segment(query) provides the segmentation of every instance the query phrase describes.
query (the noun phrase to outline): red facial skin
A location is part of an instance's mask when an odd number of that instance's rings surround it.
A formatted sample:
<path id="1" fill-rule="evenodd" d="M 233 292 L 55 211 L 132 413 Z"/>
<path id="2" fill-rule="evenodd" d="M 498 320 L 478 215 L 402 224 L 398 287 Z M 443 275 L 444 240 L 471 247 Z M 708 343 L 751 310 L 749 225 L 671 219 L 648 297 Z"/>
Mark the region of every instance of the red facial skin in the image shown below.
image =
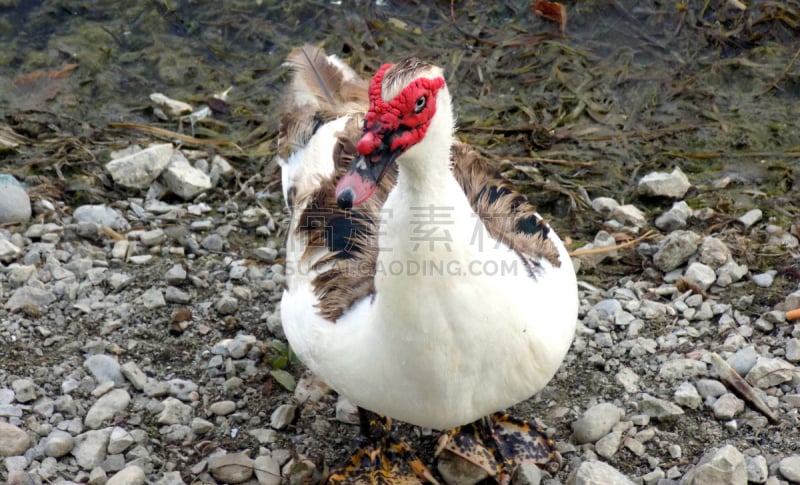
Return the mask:
<path id="1" fill-rule="evenodd" d="M 357 150 L 362 157 L 354 160 L 350 170 L 339 180 L 336 191 L 337 197 L 348 189 L 354 191 L 353 207 L 368 199 L 377 189 L 377 185 L 388 167 L 400 154 L 423 139 L 436 111 L 436 95 L 445 82 L 443 78 L 421 78 L 412 82 L 390 101 L 384 101 L 382 95 L 382 82 L 385 73 L 393 64 L 384 64 L 370 82 L 369 91 L 370 107 L 364 118 L 364 134 L 357 144 Z M 418 113 L 414 111 L 420 97 L 425 97 L 424 105 Z"/>

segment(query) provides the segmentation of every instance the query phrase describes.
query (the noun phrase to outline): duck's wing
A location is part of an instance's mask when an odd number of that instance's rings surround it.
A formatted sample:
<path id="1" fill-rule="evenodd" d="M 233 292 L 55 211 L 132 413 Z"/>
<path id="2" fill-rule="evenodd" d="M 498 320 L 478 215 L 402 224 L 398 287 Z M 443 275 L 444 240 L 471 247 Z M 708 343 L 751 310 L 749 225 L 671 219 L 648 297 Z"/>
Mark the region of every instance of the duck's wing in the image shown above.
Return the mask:
<path id="1" fill-rule="evenodd" d="M 290 290 L 296 285 L 310 285 L 316 300 L 317 314 L 334 323 L 358 301 L 374 293 L 374 279 L 378 248 L 377 238 L 381 209 L 396 179 L 396 172 L 387 174 L 380 183 L 377 191 L 368 201 L 351 210 L 340 209 L 336 201 L 335 185 L 357 154 L 356 145 L 362 133 L 363 115 L 368 106 L 366 83 L 334 56 L 327 56 L 320 49 L 306 46 L 293 50 L 288 59 L 294 70 L 280 126 L 278 159 L 282 169 L 283 187 L 287 205 L 292 210 L 292 221 L 287 242 L 287 261 L 292 261 L 292 271 L 287 273 L 287 283 Z"/>
<path id="2" fill-rule="evenodd" d="M 489 238 L 504 244 L 517 253 L 525 263 L 532 278 L 543 269 L 542 262 L 547 261 L 552 267 L 557 268 L 561 265 L 559 250 L 554 241 L 557 237 L 545 220 L 537 213 L 535 207 L 506 179 L 493 167 L 482 158 L 467 144 L 456 142 L 452 148 L 453 173 L 464 191 L 474 211 L 480 219 L 488 233 Z"/>

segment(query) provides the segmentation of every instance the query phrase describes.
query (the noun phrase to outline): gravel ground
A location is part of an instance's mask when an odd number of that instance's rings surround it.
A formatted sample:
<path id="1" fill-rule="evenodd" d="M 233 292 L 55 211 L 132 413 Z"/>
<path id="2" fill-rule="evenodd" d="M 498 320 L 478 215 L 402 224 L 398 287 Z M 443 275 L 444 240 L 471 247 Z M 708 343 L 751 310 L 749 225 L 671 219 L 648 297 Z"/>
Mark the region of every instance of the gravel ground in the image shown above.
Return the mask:
<path id="1" fill-rule="evenodd" d="M 13 484 L 104 483 L 307 483 L 344 458 L 356 432 L 353 406 L 307 374 L 286 350 L 280 323 L 279 301 L 285 280 L 281 263 L 286 219 L 279 193 L 264 194 L 261 205 L 244 207 L 223 198 L 232 169 L 221 159 L 207 160 L 196 152 L 186 164 L 208 177 L 198 197 L 189 186 L 199 173 L 164 175 L 154 183 L 187 189 L 189 201 L 141 197 L 70 209 L 58 201 L 36 200 L 33 219 L 0 228 L 0 457 L 0 480 Z M 636 205 L 621 205 L 607 197 L 591 201 L 600 224 L 592 247 L 609 246 L 621 233 L 638 234 L 655 226 L 658 236 L 614 253 L 576 257 L 581 295 L 580 322 L 575 342 L 559 374 L 541 393 L 513 410 L 546 426 L 564 456 L 564 467 L 553 476 L 526 466 L 516 479 L 518 483 L 779 484 L 800 482 L 800 366 L 800 324 L 786 319 L 786 311 L 800 306 L 800 288 L 775 288 L 775 272 L 755 273 L 736 258 L 746 241 L 757 241 L 761 251 L 783 251 L 798 260 L 797 228 L 772 226 L 757 210 L 743 214 L 723 232 L 707 234 L 710 209 L 694 211 L 681 199 L 694 182 L 679 171 L 642 177 Z M 431 462 L 436 433 L 400 424 L 397 432 L 419 448 L 424 459 Z M 21 197 L 0 197 L 4 206 L 29 203 Z M 469 470 L 459 484 L 481 479 Z M 13 181 L 0 186 L 0 196 L 15 188 Z M 607 269 L 636 268 L 615 277 Z M 737 374 L 746 378 L 738 389 L 732 384 Z M 111 157 L 137 155 L 136 148 Z M 20 214 L 18 206 L 3 211 Z M 759 398 L 767 410 L 756 409 Z"/>

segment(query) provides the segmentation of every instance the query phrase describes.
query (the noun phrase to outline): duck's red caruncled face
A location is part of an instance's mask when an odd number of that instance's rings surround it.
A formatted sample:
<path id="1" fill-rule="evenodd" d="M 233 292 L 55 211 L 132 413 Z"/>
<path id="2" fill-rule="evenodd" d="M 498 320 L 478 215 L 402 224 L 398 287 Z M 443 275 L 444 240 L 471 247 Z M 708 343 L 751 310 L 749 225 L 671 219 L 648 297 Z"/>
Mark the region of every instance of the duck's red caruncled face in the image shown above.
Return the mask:
<path id="1" fill-rule="evenodd" d="M 393 64 L 384 64 L 372 79 L 369 88 L 370 109 L 365 116 L 363 134 L 357 145 L 357 150 L 361 156 L 354 160 L 347 174 L 342 177 L 337 185 L 336 193 L 340 206 L 347 208 L 360 204 L 371 196 L 377 189 L 377 185 L 388 167 L 398 156 L 423 139 L 436 111 L 436 95 L 445 82 L 443 78 L 419 78 L 411 82 L 391 100 L 385 102 L 382 91 L 384 75 Z"/>

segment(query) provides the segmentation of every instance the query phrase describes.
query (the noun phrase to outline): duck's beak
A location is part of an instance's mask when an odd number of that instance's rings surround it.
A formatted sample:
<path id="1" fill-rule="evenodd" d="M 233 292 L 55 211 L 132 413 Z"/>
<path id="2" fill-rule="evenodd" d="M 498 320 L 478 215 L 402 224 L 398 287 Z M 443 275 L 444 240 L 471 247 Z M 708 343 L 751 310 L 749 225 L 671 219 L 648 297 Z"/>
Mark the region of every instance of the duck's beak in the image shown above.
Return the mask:
<path id="1" fill-rule="evenodd" d="M 384 138 L 391 140 L 391 136 L 381 136 L 372 131 L 367 131 L 362 137 L 358 144 L 359 156 L 353 160 L 347 173 L 340 178 L 336 188 L 337 203 L 341 209 L 349 209 L 359 205 L 365 201 L 376 191 L 381 180 L 389 167 L 397 158 L 403 150 L 399 148 L 392 150 L 390 144 L 384 143 Z"/>

